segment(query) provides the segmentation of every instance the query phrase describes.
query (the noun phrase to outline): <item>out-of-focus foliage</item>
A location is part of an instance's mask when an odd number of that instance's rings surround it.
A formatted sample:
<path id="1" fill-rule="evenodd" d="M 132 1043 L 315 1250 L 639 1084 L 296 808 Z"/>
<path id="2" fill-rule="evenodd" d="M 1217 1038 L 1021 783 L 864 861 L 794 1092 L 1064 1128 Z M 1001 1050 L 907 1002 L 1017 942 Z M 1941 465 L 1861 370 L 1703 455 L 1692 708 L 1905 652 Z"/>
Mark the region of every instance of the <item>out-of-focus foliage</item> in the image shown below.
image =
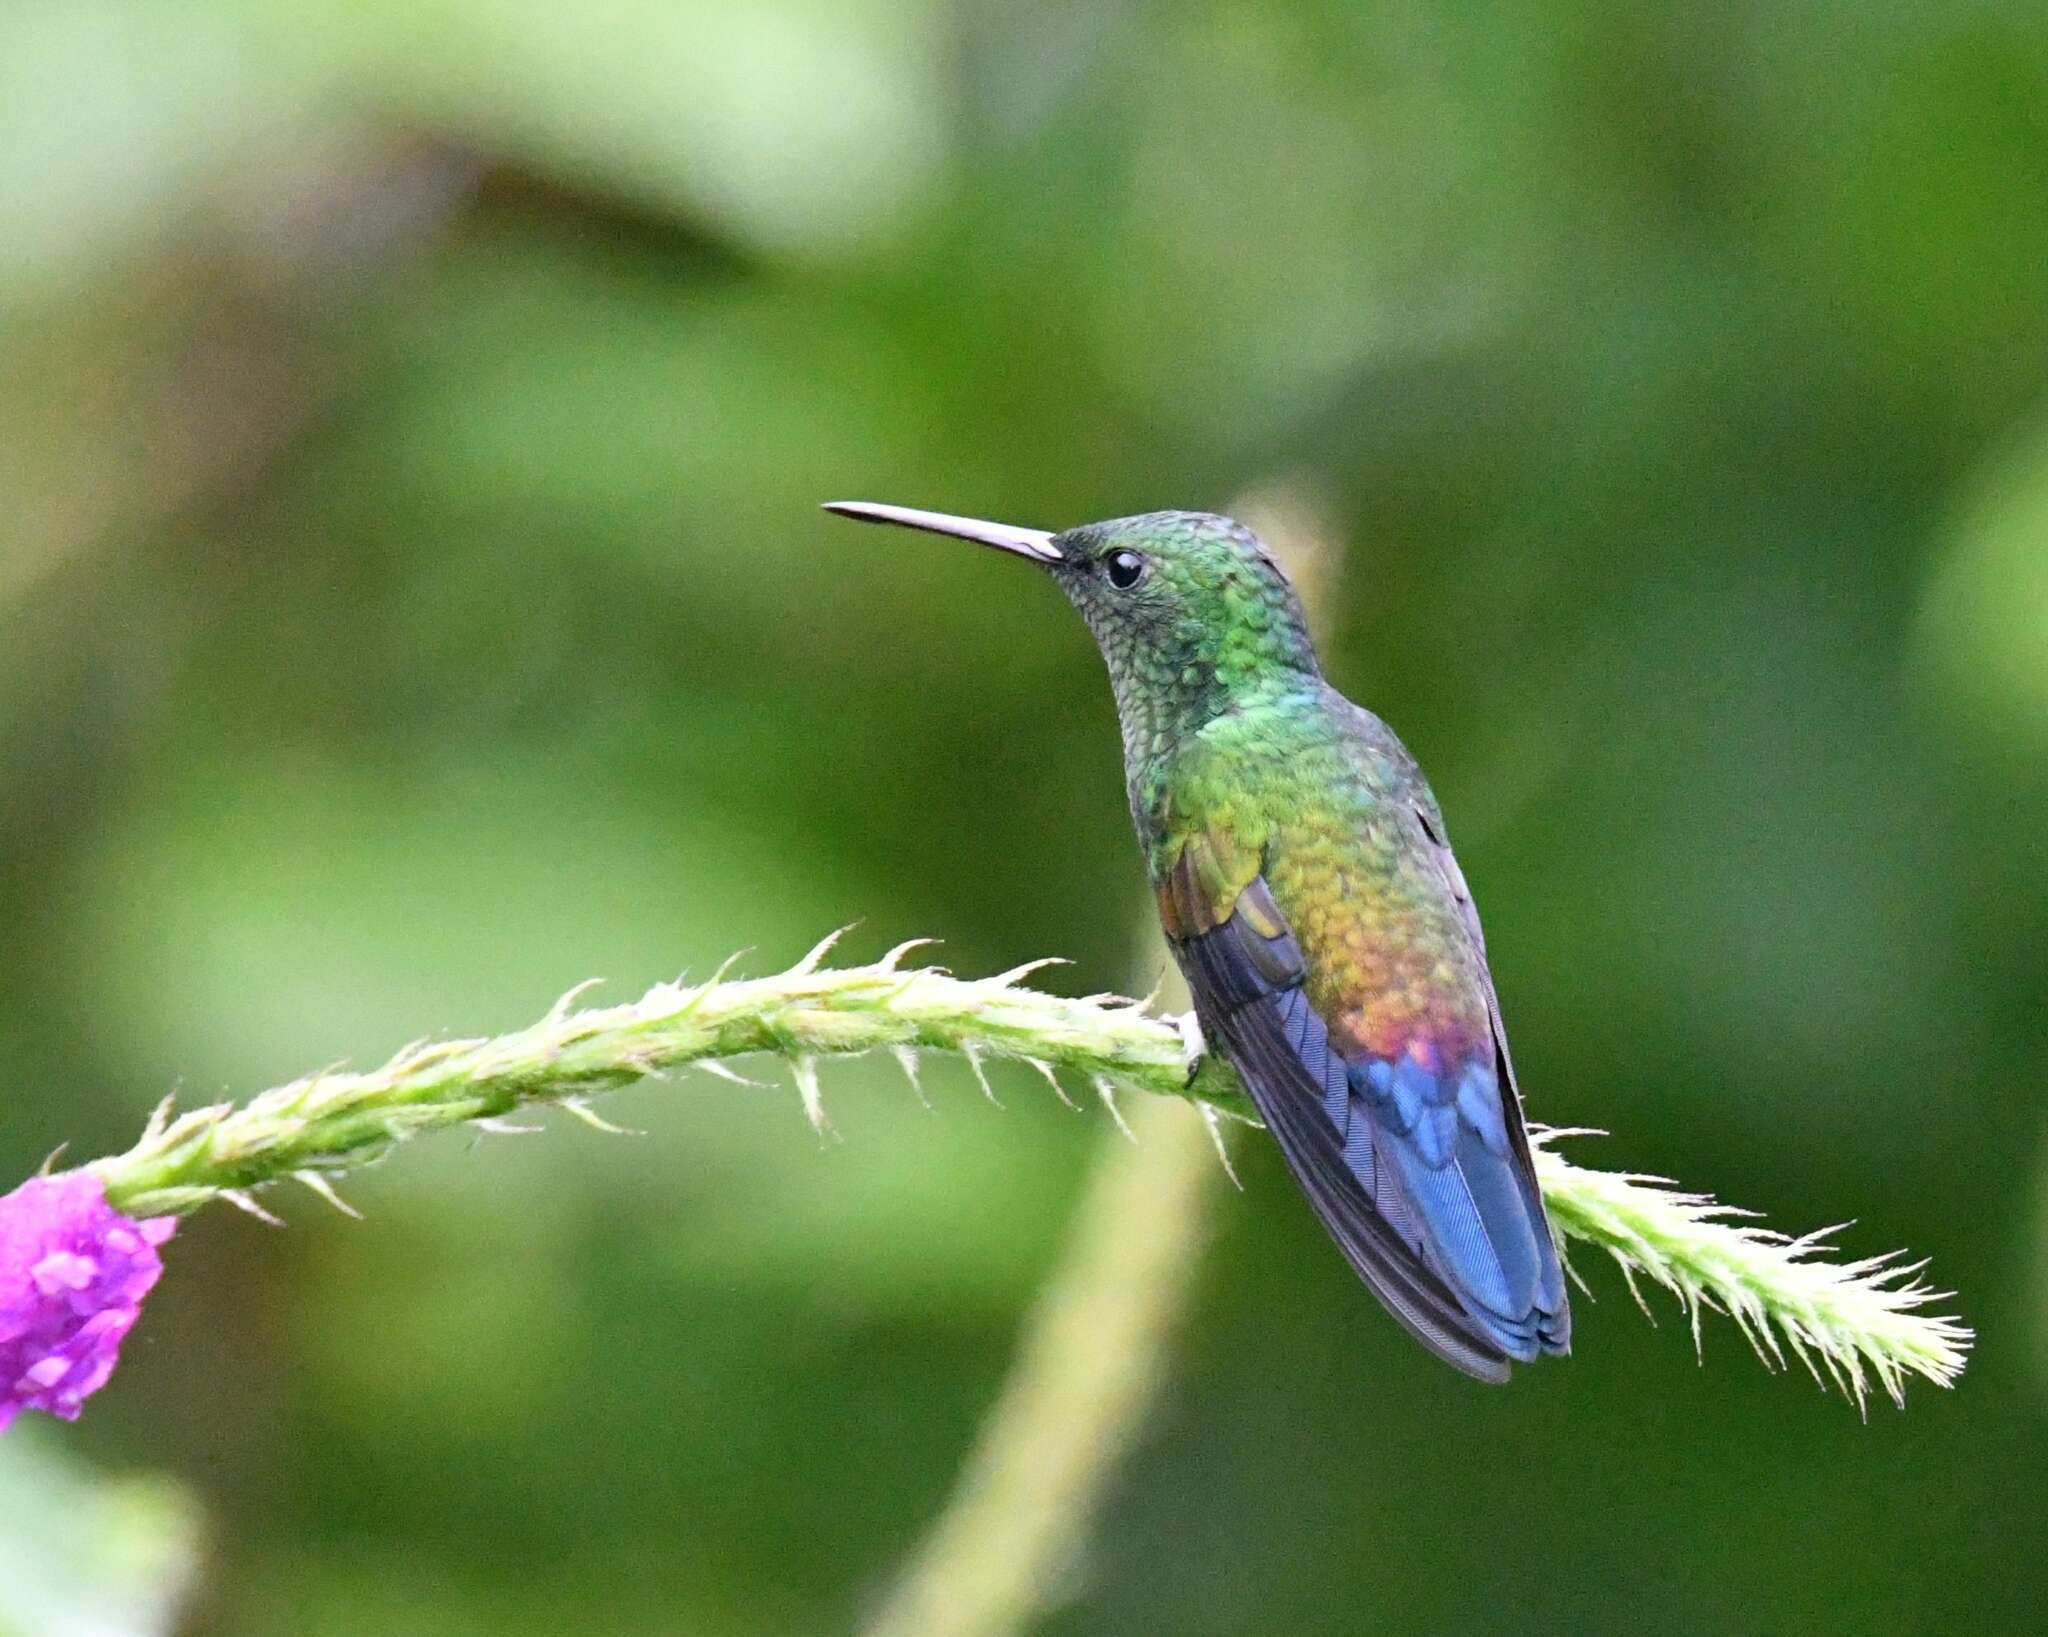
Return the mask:
<path id="1" fill-rule="evenodd" d="M 2025 427 L 2010 449 L 1989 461 L 1952 528 L 1946 559 L 1937 566 L 1927 591 L 1923 636 L 1927 669 L 1958 715 L 1968 714 L 1961 731 L 2010 757 L 2021 779 L 2048 754 L 2048 423 Z"/>
<path id="2" fill-rule="evenodd" d="M 9 1637 L 159 1637 L 174 1630 L 177 1613 L 200 1562 L 198 1521 L 193 1500 L 181 1487 L 155 1478 L 96 1479 L 81 1471 L 78 1458 L 64 1449 L 64 1437 L 48 1424 L 29 1423 L 0 1442 L 0 1630 Z"/>
<path id="3" fill-rule="evenodd" d="M 1704 1371 L 1599 1272 L 1576 1358 L 1490 1395 L 1445 1376 L 1361 1295 L 1257 1148 L 1225 1209 L 1183 1372 L 1052 1628 L 1058 1632 L 2019 1628 L 2048 1597 L 2048 1416 L 2039 1351 L 2048 608 L 2048 30 L 2021 0 L 1907 0 L 1874 9 L 1550 4 L 1096 6 L 69 0 L 0 17 L 0 1157 L 17 1177 L 54 1146 L 123 1147 L 162 1090 L 243 1091 L 430 1032 L 505 1028 L 590 971 L 631 989 L 751 942 L 773 966 L 856 918 L 869 952 L 937 928 L 962 970 L 1065 952 L 1083 990 L 1124 983 L 1136 884 L 1105 689 L 1079 623 L 1018 565 L 818 518 L 821 498 L 888 498 L 1054 526 L 1307 476 L 1332 498 L 1353 545 L 1331 670 L 1393 720 L 1432 771 L 1476 890 L 1535 1113 L 1619 1133 L 1591 1162 L 1665 1170 L 1794 1224 L 1858 1217 L 1848 1249 L 1921 1248 L 1983 1338 L 1963 1385 L 1862 1425 L 1711 1336 Z M 1055 1241 L 1096 1127 L 1020 1079 L 999 1112 L 937 1072 L 933 1117 L 882 1071 L 837 1080 L 838 1144 L 813 1141 L 790 1094 L 620 1103 L 651 1135 L 421 1147 L 356 1190 L 366 1226 L 305 1208 L 289 1234 L 203 1217 L 182 1235 L 117 1380 L 65 1440 L 108 1466 L 175 1473 L 211 1514 L 198 1632 L 826 1632 L 869 1603 L 942 1494 Z"/>

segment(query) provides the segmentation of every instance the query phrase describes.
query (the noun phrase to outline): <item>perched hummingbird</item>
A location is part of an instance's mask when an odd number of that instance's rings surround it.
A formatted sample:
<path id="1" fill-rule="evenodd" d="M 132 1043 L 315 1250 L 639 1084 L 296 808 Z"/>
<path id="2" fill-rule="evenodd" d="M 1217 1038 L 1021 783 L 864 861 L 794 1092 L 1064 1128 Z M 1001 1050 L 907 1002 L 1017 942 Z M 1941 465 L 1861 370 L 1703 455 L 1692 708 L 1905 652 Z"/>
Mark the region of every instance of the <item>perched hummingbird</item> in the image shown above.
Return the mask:
<path id="1" fill-rule="evenodd" d="M 1506 1381 L 1510 1363 L 1568 1351 L 1570 1310 L 1535 1174 L 1478 917 L 1436 803 L 1416 763 L 1389 728 L 1323 679 L 1296 592 L 1261 541 L 1238 522 L 1206 513 L 1158 512 L 1051 533 L 887 505 L 832 502 L 830 512 L 973 540 L 1042 565 L 1086 620 L 1107 663 L 1123 735 L 1129 803 L 1168 941 L 1188 982 L 1204 1039 L 1235 1066 L 1310 1204 L 1360 1277 L 1410 1332 L 1446 1362 L 1481 1380 Z"/>

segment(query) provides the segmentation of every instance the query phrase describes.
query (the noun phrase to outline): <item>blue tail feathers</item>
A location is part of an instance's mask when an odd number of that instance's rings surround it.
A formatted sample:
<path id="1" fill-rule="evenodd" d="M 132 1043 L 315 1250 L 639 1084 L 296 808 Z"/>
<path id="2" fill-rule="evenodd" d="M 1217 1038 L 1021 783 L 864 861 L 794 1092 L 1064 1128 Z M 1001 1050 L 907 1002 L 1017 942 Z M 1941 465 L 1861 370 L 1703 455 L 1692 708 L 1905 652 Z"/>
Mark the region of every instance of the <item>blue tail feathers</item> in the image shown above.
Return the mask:
<path id="1" fill-rule="evenodd" d="M 1568 1314 L 1561 1269 L 1531 1177 L 1526 1177 L 1525 1147 L 1511 1139 L 1497 1067 L 1470 1061 L 1433 1072 L 1409 1056 L 1395 1064 L 1380 1058 L 1349 1066 L 1346 1157 L 1358 1146 L 1353 1134 L 1361 1123 L 1371 1129 L 1377 1166 L 1395 1173 L 1417 1216 L 1414 1249 L 1459 1296 L 1470 1317 L 1513 1358 L 1523 1361 L 1568 1347 Z"/>

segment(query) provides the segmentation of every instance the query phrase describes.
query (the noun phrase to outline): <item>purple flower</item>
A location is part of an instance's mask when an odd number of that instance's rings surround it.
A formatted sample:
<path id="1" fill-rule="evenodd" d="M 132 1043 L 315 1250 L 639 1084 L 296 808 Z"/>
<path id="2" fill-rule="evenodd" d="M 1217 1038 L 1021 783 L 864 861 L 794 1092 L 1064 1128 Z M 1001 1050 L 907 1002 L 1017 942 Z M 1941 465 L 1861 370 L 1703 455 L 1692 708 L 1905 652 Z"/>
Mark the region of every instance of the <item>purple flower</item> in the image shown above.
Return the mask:
<path id="1" fill-rule="evenodd" d="M 104 1384 L 117 1362 L 120 1344 L 139 1314 L 140 1302 L 162 1273 L 157 1249 L 175 1230 L 174 1218 L 133 1221 L 106 1204 L 99 1180 L 84 1171 L 31 1179 L 0 1200 L 0 1430 L 24 1408 L 39 1409 L 66 1419 L 77 1419 L 82 1401 Z"/>

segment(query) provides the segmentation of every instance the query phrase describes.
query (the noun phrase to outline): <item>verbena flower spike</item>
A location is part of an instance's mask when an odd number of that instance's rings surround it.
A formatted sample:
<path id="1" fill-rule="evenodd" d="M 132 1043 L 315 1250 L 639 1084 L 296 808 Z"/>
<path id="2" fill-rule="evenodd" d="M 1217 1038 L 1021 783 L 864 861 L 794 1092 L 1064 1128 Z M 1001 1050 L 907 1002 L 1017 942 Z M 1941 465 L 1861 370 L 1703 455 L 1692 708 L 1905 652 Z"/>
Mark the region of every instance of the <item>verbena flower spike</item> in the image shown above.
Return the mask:
<path id="1" fill-rule="evenodd" d="M 175 1218 L 219 1198 L 274 1222 L 258 1193 L 294 1180 L 345 1209 L 332 1180 L 425 1131 L 462 1124 L 498 1130 L 520 1109 L 549 1103 L 607 1131 L 589 1096 L 689 1065 L 741 1080 L 727 1059 L 762 1053 L 786 1060 L 812 1125 L 826 1129 L 818 1066 L 822 1059 L 889 1050 L 915 1085 L 920 1051 L 956 1052 L 976 1067 L 1003 1058 L 1090 1086 L 1109 1105 L 1123 1091 L 1182 1096 L 1242 1120 L 1248 1105 L 1230 1069 L 1212 1056 L 1191 1067 L 1182 1025 L 1120 997 L 1063 998 L 1025 984 L 1041 961 L 976 981 L 903 962 L 914 941 L 865 966 L 825 968 L 830 938 L 783 974 L 733 979 L 724 967 L 704 984 L 660 984 L 628 1004 L 577 1010 L 575 989 L 532 1026 L 497 1037 L 412 1045 L 370 1072 L 317 1072 L 237 1106 L 224 1103 L 176 1113 L 167 1099 L 129 1151 L 31 1184 L 0 1200 L 0 1372 L 17 1369 L 0 1423 L 24 1406 L 70 1415 L 103 1380 L 158 1266 L 155 1253 Z M 1638 1274 L 1672 1291 L 1697 1327 L 1705 1308 L 1730 1315 L 1767 1364 L 1783 1363 L 1786 1350 L 1862 1404 L 1872 1379 L 1897 1401 L 1909 1375 L 1949 1386 L 1962 1371 L 1973 1335 L 1957 1319 L 1927 1311 L 1944 1298 L 1891 1256 L 1845 1263 L 1828 1259 L 1824 1234 L 1792 1239 L 1737 1219 L 1739 1212 L 1655 1178 L 1587 1170 L 1558 1155 L 1556 1131 L 1537 1135 L 1536 1167 L 1546 1202 L 1564 1240 L 1606 1250 L 1635 1287 Z"/>

